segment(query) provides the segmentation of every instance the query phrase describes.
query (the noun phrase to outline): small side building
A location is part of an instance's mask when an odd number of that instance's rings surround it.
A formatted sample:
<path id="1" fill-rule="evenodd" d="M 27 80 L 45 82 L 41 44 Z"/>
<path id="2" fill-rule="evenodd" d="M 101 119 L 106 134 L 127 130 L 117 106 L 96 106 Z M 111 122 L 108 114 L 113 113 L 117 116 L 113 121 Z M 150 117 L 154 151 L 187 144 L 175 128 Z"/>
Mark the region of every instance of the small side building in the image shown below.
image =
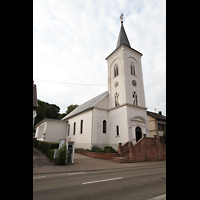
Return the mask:
<path id="1" fill-rule="evenodd" d="M 35 138 L 36 136 L 37 140 L 51 142 L 59 142 L 60 139 L 66 139 L 66 136 L 67 126 L 66 122 L 60 120 L 45 118 L 35 125 L 36 131 Z"/>
<path id="2" fill-rule="evenodd" d="M 155 134 L 160 141 L 163 139 L 161 139 L 163 134 L 164 129 L 166 125 L 166 116 L 162 115 L 162 113 L 160 110 L 159 113 L 158 113 L 147 111 L 147 117 L 149 132 L 149 137 L 154 137 Z"/>

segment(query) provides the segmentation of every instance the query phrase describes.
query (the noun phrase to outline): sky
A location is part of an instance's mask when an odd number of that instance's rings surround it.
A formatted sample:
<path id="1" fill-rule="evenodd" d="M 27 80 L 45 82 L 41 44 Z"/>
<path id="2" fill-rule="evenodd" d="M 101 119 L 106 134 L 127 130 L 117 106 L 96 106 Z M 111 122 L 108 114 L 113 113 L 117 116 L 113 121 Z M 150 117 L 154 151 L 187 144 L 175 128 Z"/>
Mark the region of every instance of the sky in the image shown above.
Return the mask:
<path id="1" fill-rule="evenodd" d="M 119 17 L 124 12 L 124 27 L 131 46 L 134 49 L 142 53 L 143 55 L 141 60 L 142 64 L 143 78 L 146 104 L 147 110 L 154 112 L 162 111 L 162 115 L 166 115 L 166 0 L 33 0 L 33 78 L 34 82 L 37 86 L 37 98 L 51 104 L 55 104 L 60 107 L 60 113 L 66 112 L 68 105 L 75 104 L 79 105 L 108 90 L 107 83 L 107 62 L 105 58 L 116 49 L 116 46 L 121 24 Z"/>

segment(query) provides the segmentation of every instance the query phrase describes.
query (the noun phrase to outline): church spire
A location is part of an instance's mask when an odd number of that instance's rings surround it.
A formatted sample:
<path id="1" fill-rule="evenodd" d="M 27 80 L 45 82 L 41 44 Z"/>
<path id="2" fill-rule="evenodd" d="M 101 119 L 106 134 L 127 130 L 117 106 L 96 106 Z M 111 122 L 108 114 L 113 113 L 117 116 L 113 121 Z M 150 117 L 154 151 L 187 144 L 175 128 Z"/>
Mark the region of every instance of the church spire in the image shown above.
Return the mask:
<path id="1" fill-rule="evenodd" d="M 129 47 L 131 48 L 130 44 L 125 31 L 123 25 L 123 12 L 120 17 L 121 21 L 121 26 L 120 33 L 119 34 L 116 48 L 117 48 L 123 44 L 124 44 Z"/>

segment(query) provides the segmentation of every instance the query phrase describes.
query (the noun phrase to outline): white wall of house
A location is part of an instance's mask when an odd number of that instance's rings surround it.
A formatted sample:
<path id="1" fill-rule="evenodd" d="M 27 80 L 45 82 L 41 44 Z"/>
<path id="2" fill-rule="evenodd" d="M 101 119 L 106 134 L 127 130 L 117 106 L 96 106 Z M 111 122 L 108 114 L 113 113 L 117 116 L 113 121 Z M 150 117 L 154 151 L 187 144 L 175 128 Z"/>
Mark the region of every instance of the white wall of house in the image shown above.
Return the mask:
<path id="1" fill-rule="evenodd" d="M 37 115 L 36 110 L 33 110 L 33 127 L 34 125 L 35 119 Z"/>
<path id="2" fill-rule="evenodd" d="M 154 135 L 157 135 L 157 126 L 156 119 L 148 115 L 147 116 L 149 131 L 149 137 L 154 137 Z"/>
<path id="3" fill-rule="evenodd" d="M 52 142 L 59 142 L 60 139 L 64 139 L 66 138 L 67 126 L 66 122 L 65 122 L 58 120 L 53 120 L 51 121 L 47 121 L 46 124 L 47 122 L 46 130 L 45 141 Z"/>
<path id="4" fill-rule="evenodd" d="M 91 149 L 91 139 L 92 121 L 92 112 L 93 111 L 89 110 L 75 116 L 68 119 L 68 129 L 70 124 L 69 134 L 68 136 L 68 131 L 67 129 L 67 134 L 66 138 L 68 141 L 70 137 L 71 139 L 71 141 L 75 141 L 76 148 L 80 148 Z M 82 134 L 80 131 L 81 125 L 81 120 L 83 120 L 83 130 Z M 74 123 L 76 123 L 75 134 L 74 136 Z"/>
<path id="5" fill-rule="evenodd" d="M 38 140 L 42 140 L 43 142 L 43 134 L 45 134 L 46 130 L 46 122 L 44 122 L 37 127 L 36 128 L 36 132 L 35 136 L 37 139 Z"/>
<path id="6" fill-rule="evenodd" d="M 36 127 L 36 132 L 35 137 L 37 137 L 37 140 L 52 142 L 59 142 L 59 139 L 65 139 L 66 137 L 67 127 L 67 123 L 59 120 L 51 119 L 44 119 L 44 120 L 40 125 Z"/>

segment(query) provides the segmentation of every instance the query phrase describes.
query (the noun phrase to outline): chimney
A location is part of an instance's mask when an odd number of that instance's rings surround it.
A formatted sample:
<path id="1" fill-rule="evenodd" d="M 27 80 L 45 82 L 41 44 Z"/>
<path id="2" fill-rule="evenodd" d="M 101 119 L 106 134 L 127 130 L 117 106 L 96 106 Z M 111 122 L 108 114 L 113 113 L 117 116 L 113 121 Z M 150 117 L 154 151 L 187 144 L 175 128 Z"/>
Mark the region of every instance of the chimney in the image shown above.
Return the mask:
<path id="1" fill-rule="evenodd" d="M 162 115 L 162 113 L 163 112 L 159 111 L 159 114 Z"/>

